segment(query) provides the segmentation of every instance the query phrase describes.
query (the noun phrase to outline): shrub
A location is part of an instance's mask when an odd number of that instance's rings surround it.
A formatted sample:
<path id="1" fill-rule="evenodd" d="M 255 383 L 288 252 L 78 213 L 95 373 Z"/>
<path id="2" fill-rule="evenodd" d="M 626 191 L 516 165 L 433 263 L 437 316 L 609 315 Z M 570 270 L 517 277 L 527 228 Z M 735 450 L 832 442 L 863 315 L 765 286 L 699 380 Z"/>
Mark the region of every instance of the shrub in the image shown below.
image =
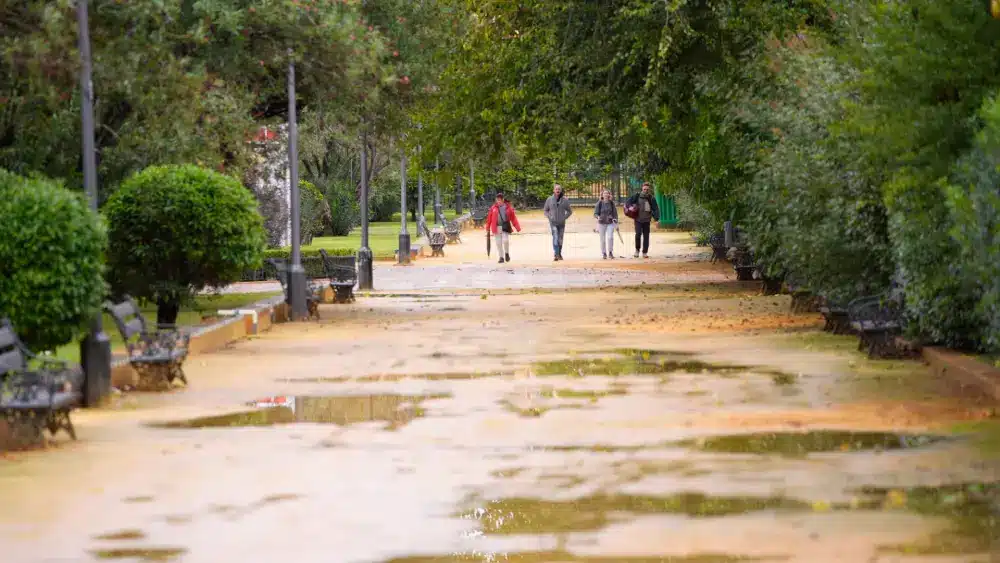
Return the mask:
<path id="1" fill-rule="evenodd" d="M 239 280 L 245 270 L 259 266 L 266 241 L 262 218 L 258 212 L 256 199 L 236 179 L 191 165 L 151 167 L 128 179 L 109 200 L 104 208 L 109 224 L 109 274 L 113 290 L 157 303 L 157 323 L 173 325 L 181 304 L 206 287 L 220 287 Z"/>
<path id="2" fill-rule="evenodd" d="M 331 220 L 331 209 L 321 191 L 314 184 L 301 179 L 299 183 L 300 197 L 300 242 L 304 245 L 311 244 L 313 237 L 322 235 L 325 225 Z"/>
<path id="3" fill-rule="evenodd" d="M 328 224 L 328 231 L 331 236 L 348 236 L 352 229 L 359 224 L 360 214 L 358 200 L 354 186 L 344 182 L 333 182 L 327 190 L 327 198 L 330 210 L 330 220 Z"/>
<path id="4" fill-rule="evenodd" d="M 81 333 L 88 320 L 98 313 L 105 293 L 103 254 L 106 243 L 106 233 L 100 218 L 89 209 L 86 202 L 80 195 L 46 179 L 26 179 L 0 169 L 0 297 L 0 317 L 8 316 L 27 345 L 37 350 L 50 350 L 68 342 Z"/>

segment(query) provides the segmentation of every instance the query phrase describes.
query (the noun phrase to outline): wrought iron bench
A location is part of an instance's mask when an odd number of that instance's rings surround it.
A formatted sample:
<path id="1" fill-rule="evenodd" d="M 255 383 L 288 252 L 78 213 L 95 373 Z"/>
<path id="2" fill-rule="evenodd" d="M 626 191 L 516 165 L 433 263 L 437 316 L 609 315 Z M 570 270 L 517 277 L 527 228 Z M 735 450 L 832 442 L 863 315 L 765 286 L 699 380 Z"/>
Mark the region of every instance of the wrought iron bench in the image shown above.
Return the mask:
<path id="1" fill-rule="evenodd" d="M 462 243 L 460 236 L 462 229 L 461 223 L 455 219 L 446 223 L 444 229 L 444 233 L 446 237 L 447 244 Z"/>
<path id="2" fill-rule="evenodd" d="M 765 296 L 771 296 L 780 294 L 784 283 L 784 273 L 775 274 L 769 274 L 767 264 L 759 261 L 756 264 L 758 274 L 762 282 L 761 293 Z"/>
<path id="3" fill-rule="evenodd" d="M 439 230 L 431 231 L 424 216 L 418 216 L 418 228 L 421 234 L 427 237 L 432 250 L 432 257 L 444 256 L 444 247 L 446 243 L 446 237 L 444 232 Z"/>
<path id="4" fill-rule="evenodd" d="M 20 339 L 8 319 L 0 319 L 0 413 L 4 418 L 15 446 L 31 446 L 43 443 L 43 432 L 46 428 L 54 437 L 62 429 L 75 441 L 76 434 L 70 418 L 70 411 L 81 404 L 84 380 L 82 371 L 61 360 L 37 356 L 30 351 Z"/>
<path id="5" fill-rule="evenodd" d="M 900 336 L 904 327 L 903 310 L 903 292 L 901 288 L 896 288 L 882 295 L 861 297 L 852 301 L 847 308 L 851 327 L 859 336 L 859 351 L 867 351 L 870 358 L 890 358 L 900 356 L 900 351 L 896 345 L 896 337 Z"/>
<path id="6" fill-rule="evenodd" d="M 135 301 L 127 295 L 121 303 L 105 303 L 105 309 L 112 318 L 126 346 L 130 364 L 139 376 L 141 386 L 157 387 L 164 386 L 169 388 L 177 378 L 187 386 L 187 380 L 183 370 L 183 364 L 187 356 L 191 334 L 172 325 L 160 325 L 155 329 L 151 329 Z"/>
<path id="7" fill-rule="evenodd" d="M 733 266 L 738 281 L 752 281 L 754 273 L 758 268 L 755 262 L 755 258 L 753 252 L 747 249 L 739 249 L 734 253 Z"/>
<path id="8" fill-rule="evenodd" d="M 728 248 L 725 244 L 725 237 L 722 232 L 718 232 L 710 236 L 709 243 L 713 251 L 711 262 L 714 263 L 721 261 L 725 261 L 727 258 Z"/>
<path id="9" fill-rule="evenodd" d="M 321 299 L 321 288 L 311 279 L 307 280 L 306 296 L 308 312 L 310 317 L 319 320 L 319 306 Z M 285 298 L 286 303 L 290 303 L 288 283 L 289 278 L 287 261 L 273 258 L 265 260 L 267 264 L 276 271 L 276 277 L 281 285 Z"/>
<path id="10" fill-rule="evenodd" d="M 471 217 L 473 221 L 473 225 L 478 228 L 484 227 L 490 206 L 483 201 L 477 201 L 472 210 L 471 211 Z"/>
<path id="11" fill-rule="evenodd" d="M 844 303 L 823 297 L 819 311 L 824 316 L 825 324 L 823 330 L 838 335 L 853 334 L 847 307 Z"/>
<path id="12" fill-rule="evenodd" d="M 358 281 L 357 268 L 357 257 L 353 255 L 349 256 L 330 256 L 325 249 L 320 249 L 320 254 L 322 258 L 325 272 L 329 279 L 331 287 L 334 291 L 334 303 L 350 303 L 355 301 L 353 290 Z"/>

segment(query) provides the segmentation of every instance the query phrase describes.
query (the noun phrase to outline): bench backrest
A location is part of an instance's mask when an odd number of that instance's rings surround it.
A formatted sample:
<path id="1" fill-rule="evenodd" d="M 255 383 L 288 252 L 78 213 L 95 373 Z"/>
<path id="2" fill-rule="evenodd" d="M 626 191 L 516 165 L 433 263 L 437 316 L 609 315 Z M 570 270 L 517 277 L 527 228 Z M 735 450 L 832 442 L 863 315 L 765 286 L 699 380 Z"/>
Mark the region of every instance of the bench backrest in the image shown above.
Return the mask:
<path id="1" fill-rule="evenodd" d="M 123 302 L 106 304 L 105 309 L 112 318 L 131 354 L 133 346 L 147 333 L 147 324 L 136 302 L 130 297 L 126 296 Z"/>
<path id="2" fill-rule="evenodd" d="M 425 217 L 423 215 L 419 215 L 417 223 L 420 235 L 430 238 L 430 231 L 427 224 Z"/>
<path id="3" fill-rule="evenodd" d="M 9 320 L 5 318 L 0 320 L 0 381 L 2 381 L 7 374 L 27 367 L 27 360 L 26 349 L 21 342 Z"/>
<path id="4" fill-rule="evenodd" d="M 276 279 L 277 277 L 287 300 L 288 294 L 288 267 L 286 261 L 272 258 L 265 260 L 265 264 L 276 271 Z"/>
<path id="5" fill-rule="evenodd" d="M 331 282 L 353 282 L 357 281 L 357 271 L 356 264 L 357 260 L 356 256 L 330 256 L 323 248 L 319 251 L 323 261 L 325 271 Z"/>

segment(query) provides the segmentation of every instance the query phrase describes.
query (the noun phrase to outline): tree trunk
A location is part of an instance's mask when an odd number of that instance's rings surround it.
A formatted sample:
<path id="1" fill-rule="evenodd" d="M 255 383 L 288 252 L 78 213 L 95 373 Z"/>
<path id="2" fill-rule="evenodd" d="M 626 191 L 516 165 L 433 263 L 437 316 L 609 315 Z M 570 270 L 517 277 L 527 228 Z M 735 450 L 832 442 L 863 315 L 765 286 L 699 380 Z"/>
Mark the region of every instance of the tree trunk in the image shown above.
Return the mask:
<path id="1" fill-rule="evenodd" d="M 161 327 L 165 325 L 175 325 L 178 317 L 180 306 L 179 300 L 174 299 L 162 298 L 157 300 L 157 325 Z"/>

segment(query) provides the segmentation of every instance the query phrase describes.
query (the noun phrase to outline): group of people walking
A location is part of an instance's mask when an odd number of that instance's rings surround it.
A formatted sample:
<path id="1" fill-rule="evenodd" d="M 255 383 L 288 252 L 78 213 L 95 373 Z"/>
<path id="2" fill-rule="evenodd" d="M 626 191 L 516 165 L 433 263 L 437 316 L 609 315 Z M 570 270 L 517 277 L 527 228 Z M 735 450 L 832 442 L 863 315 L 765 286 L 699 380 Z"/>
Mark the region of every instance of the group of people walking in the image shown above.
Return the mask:
<path id="1" fill-rule="evenodd" d="M 652 221 L 659 219 L 659 210 L 649 183 L 644 183 L 640 191 L 629 198 L 624 205 L 624 214 L 635 222 L 635 259 L 641 255 L 648 260 L 651 226 Z M 493 238 L 499 255 L 499 263 L 509 262 L 510 233 L 521 230 L 513 207 L 503 194 L 499 193 L 487 216 L 485 227 Z M 560 185 L 556 184 L 551 195 L 543 205 L 543 212 L 549 223 L 552 239 L 554 261 L 561 261 L 566 222 L 573 215 L 573 210 Z M 602 259 L 614 259 L 614 235 L 618 228 L 619 218 L 617 206 L 610 191 L 604 190 L 594 209 L 594 216 L 597 221 Z"/>

